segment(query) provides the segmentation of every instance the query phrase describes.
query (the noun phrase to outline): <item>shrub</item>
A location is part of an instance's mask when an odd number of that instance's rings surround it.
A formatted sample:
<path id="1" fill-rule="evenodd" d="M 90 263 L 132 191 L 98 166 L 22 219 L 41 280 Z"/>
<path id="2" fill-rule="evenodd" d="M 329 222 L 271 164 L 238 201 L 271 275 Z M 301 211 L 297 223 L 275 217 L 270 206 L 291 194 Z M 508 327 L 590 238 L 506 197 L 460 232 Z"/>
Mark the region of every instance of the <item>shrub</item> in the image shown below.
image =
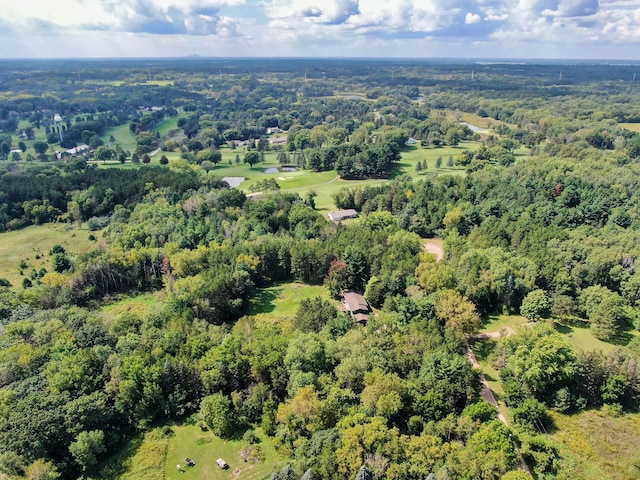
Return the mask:
<path id="1" fill-rule="evenodd" d="M 91 217 L 87 223 L 89 230 L 94 231 L 102 229 L 108 226 L 110 222 L 110 216 L 101 216 L 99 217 Z"/>
<path id="2" fill-rule="evenodd" d="M 260 443 L 260 439 L 255 433 L 253 430 L 249 429 L 243 435 L 243 440 L 250 444 L 255 444 Z"/>

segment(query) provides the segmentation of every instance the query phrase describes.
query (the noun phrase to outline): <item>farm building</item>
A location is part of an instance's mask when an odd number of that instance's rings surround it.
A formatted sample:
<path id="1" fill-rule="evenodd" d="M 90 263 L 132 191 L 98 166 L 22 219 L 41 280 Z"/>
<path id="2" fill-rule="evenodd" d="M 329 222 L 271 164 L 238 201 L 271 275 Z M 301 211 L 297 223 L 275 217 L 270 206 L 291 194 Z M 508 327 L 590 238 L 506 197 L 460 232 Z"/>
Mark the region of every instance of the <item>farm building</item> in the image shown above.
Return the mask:
<path id="1" fill-rule="evenodd" d="M 359 214 L 353 209 L 344 209 L 346 210 L 341 210 L 330 212 L 329 211 L 328 216 L 333 222 L 338 222 L 345 219 L 356 218 Z"/>
<path id="2" fill-rule="evenodd" d="M 362 324 L 366 324 L 369 318 L 369 315 L 371 311 L 370 307 L 366 299 L 359 293 L 352 291 L 343 292 L 343 306 L 345 310 L 349 312 L 355 321 Z"/>
<path id="3" fill-rule="evenodd" d="M 74 148 L 69 149 L 65 151 L 62 155 L 65 156 L 75 157 L 79 155 L 88 153 L 89 151 L 89 146 L 85 144 L 81 144 Z"/>

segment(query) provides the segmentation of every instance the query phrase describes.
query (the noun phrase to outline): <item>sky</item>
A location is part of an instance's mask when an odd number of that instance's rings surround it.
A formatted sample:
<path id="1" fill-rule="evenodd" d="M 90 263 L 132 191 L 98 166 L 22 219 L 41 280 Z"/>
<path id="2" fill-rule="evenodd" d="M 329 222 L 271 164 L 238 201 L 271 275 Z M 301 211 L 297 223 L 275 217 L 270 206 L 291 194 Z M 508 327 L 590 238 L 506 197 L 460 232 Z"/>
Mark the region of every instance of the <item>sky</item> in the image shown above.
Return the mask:
<path id="1" fill-rule="evenodd" d="M 627 59 L 640 60 L 640 0 L 0 0 L 0 58 L 184 57 L 194 55 L 216 57 L 389 57 L 434 58 Z"/>

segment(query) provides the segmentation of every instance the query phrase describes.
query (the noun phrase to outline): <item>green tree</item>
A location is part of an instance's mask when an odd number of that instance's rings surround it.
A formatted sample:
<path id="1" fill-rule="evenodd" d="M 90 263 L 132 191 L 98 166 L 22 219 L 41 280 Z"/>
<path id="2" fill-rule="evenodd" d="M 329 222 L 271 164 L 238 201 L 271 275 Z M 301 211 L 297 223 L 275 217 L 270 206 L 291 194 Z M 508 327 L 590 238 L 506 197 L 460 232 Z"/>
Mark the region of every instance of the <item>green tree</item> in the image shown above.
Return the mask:
<path id="1" fill-rule="evenodd" d="M 34 142 L 33 147 L 36 153 L 42 156 L 43 155 L 45 154 L 49 147 L 48 142 L 39 140 Z"/>
<path id="2" fill-rule="evenodd" d="M 506 473 L 500 477 L 500 480 L 531 480 L 531 476 L 524 471 L 522 470 L 513 470 Z"/>
<path id="3" fill-rule="evenodd" d="M 69 445 L 69 449 L 72 455 L 83 471 L 87 471 L 97 463 L 100 455 L 106 451 L 104 443 L 104 432 L 101 430 L 93 430 L 91 431 L 83 431 L 78 434 L 75 441 Z"/>
<path id="4" fill-rule="evenodd" d="M 167 165 L 169 162 L 168 158 L 164 154 L 160 157 L 159 162 L 162 165 Z"/>
<path id="5" fill-rule="evenodd" d="M 523 300 L 520 310 L 521 315 L 531 321 L 536 321 L 542 318 L 548 318 L 551 312 L 551 302 L 546 292 L 540 289 L 536 289 L 528 293 L 526 297 Z"/>
<path id="6" fill-rule="evenodd" d="M 546 394 L 554 391 L 556 387 L 572 380 L 576 372 L 577 359 L 572 347 L 568 342 L 550 326 L 544 323 L 537 323 L 533 325 L 521 328 L 513 335 L 502 339 L 499 346 L 506 358 L 506 364 L 513 372 L 516 378 L 522 381 L 537 398 L 544 398 Z"/>
<path id="7" fill-rule="evenodd" d="M 333 298 L 339 298 L 342 292 L 348 290 L 351 286 L 351 273 L 349 267 L 345 262 L 338 260 L 334 260 L 330 265 L 328 274 L 325 280 L 325 284 Z"/>
<path id="8" fill-rule="evenodd" d="M 216 435 L 222 438 L 230 438 L 238 428 L 238 420 L 230 398 L 219 392 L 204 398 L 201 404 L 201 414 L 205 422 L 211 431 Z"/>
<path id="9" fill-rule="evenodd" d="M 260 161 L 260 156 L 258 152 L 253 151 L 251 152 L 247 152 L 245 155 L 244 159 L 244 163 L 249 163 L 250 167 L 251 168 Z"/>
<path id="10" fill-rule="evenodd" d="M 25 478 L 28 480 L 56 480 L 60 478 L 60 474 L 56 466 L 50 461 L 41 458 L 35 461 L 28 466 L 25 471 Z"/>
<path id="11" fill-rule="evenodd" d="M 104 163 L 108 160 L 112 160 L 116 155 L 116 151 L 113 149 L 102 145 L 97 148 L 94 153 L 95 159 Z"/>
<path id="12" fill-rule="evenodd" d="M 312 299 L 302 299 L 293 320 L 294 327 L 304 332 L 318 332 L 331 320 L 338 316 L 338 311 L 333 304 L 319 296 Z"/>
<path id="13" fill-rule="evenodd" d="M 628 316 L 624 307 L 624 300 L 617 293 L 613 293 L 602 300 L 602 302 L 598 305 L 590 316 L 591 326 L 594 336 L 604 341 L 610 341 L 616 338 L 621 332 L 628 322 Z"/>

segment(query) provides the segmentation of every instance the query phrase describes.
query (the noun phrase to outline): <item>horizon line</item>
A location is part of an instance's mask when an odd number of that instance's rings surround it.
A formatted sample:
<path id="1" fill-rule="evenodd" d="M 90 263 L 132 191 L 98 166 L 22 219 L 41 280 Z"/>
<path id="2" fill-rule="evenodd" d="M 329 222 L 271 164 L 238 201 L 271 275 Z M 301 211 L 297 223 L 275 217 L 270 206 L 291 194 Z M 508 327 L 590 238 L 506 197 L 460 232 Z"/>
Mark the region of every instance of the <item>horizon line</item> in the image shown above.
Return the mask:
<path id="1" fill-rule="evenodd" d="M 73 57 L 0 57 L 0 61 L 118 61 L 141 60 L 192 60 L 196 59 L 209 60 L 323 60 L 404 61 L 441 61 L 476 62 L 480 61 L 529 63 L 534 62 L 580 62 L 617 63 L 626 62 L 640 64 L 640 59 L 622 58 L 593 58 L 559 57 L 494 57 L 480 56 L 476 57 L 448 56 L 413 57 L 409 56 L 394 57 L 386 56 L 279 56 L 275 55 L 265 56 L 210 56 L 194 54 L 179 56 L 129 56 Z"/>

